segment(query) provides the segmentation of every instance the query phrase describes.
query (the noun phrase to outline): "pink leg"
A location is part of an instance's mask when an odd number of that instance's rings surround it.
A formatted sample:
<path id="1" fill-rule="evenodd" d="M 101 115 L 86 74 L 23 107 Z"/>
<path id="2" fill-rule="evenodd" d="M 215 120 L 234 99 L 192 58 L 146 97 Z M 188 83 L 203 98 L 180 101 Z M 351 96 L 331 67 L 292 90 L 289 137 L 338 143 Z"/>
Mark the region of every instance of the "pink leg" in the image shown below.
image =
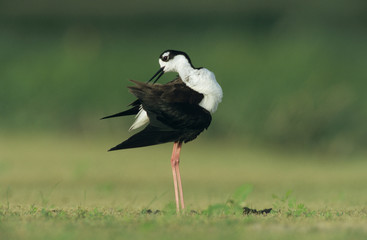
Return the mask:
<path id="1" fill-rule="evenodd" d="M 173 175 L 174 187 L 175 191 L 176 209 L 177 215 L 179 212 L 179 203 L 178 192 L 177 183 L 176 166 L 176 149 L 178 144 L 179 143 L 175 142 L 173 148 L 171 160 L 171 163 Z"/>
<path id="2" fill-rule="evenodd" d="M 176 154 L 176 169 L 178 184 L 179 191 L 181 203 L 181 209 L 184 209 L 184 202 L 182 186 L 180 173 L 179 168 L 180 157 L 180 153 L 182 146 L 182 142 L 179 142 L 177 147 Z"/>

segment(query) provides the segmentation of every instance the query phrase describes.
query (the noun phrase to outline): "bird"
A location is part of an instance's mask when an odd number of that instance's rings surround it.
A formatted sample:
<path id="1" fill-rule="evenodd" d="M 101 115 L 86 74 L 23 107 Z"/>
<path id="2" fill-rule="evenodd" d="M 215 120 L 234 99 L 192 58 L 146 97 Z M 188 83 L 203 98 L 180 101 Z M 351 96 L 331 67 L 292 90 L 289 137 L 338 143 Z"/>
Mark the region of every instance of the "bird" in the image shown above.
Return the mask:
<path id="1" fill-rule="evenodd" d="M 184 52 L 176 50 L 167 50 L 160 54 L 158 61 L 161 68 L 146 82 L 130 80 L 134 85 L 127 88 L 137 99 L 130 104 L 128 110 L 101 118 L 105 119 L 131 115 L 135 115 L 135 120 L 128 131 L 135 130 L 144 126 L 144 129 L 109 150 L 110 151 L 142 147 L 172 142 L 174 143 L 171 158 L 171 163 L 174 185 L 176 208 L 177 214 L 185 208 L 183 194 L 181 178 L 179 167 L 182 144 L 192 141 L 202 132 L 209 127 L 212 120 L 212 114 L 217 110 L 218 104 L 222 101 L 223 93 L 221 86 L 219 85 L 213 72 L 203 67 L 198 68 L 194 67 L 189 56 Z M 162 75 L 168 72 L 174 72 L 178 73 L 177 78 L 164 84 L 156 83 Z"/>

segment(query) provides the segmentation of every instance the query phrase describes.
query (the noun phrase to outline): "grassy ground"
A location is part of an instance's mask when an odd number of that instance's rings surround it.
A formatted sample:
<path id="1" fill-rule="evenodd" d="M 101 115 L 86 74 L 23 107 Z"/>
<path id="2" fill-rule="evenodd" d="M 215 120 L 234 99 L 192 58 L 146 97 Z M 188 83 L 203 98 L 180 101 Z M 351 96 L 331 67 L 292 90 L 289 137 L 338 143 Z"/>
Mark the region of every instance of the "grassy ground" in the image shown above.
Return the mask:
<path id="1" fill-rule="evenodd" d="M 95 138 L 90 136 L 72 137 L 63 135 L 57 136 L 12 136 L 3 133 L 0 142 L 0 239 L 193 239 L 242 239 L 246 237 L 260 239 L 365 239 L 367 235 L 367 176 L 365 172 L 367 165 L 364 155 L 346 156 L 326 156 L 315 154 L 282 153 L 264 148 L 254 148 L 242 143 L 228 142 L 221 144 L 202 139 L 184 146 L 181 164 L 187 212 L 178 218 L 174 213 L 172 179 L 169 160 L 171 148 L 170 144 L 148 148 L 107 153 L 106 149 L 121 140 L 116 136 Z M 273 212 L 267 215 L 242 215 L 237 206 L 245 206 L 256 209 L 273 208 Z"/>

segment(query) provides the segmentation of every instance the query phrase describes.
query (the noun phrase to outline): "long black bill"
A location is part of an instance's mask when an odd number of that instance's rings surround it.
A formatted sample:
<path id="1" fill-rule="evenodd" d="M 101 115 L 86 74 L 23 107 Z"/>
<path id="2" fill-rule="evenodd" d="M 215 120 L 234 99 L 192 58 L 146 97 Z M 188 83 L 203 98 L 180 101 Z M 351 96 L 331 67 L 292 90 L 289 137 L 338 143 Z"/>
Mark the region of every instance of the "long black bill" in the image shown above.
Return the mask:
<path id="1" fill-rule="evenodd" d="M 164 74 L 164 67 L 162 67 L 162 69 L 161 67 L 155 75 L 154 73 L 154 75 L 147 83 L 151 82 L 157 75 L 159 76 L 154 80 L 153 84 L 154 83 L 156 83 L 160 77 Z"/>

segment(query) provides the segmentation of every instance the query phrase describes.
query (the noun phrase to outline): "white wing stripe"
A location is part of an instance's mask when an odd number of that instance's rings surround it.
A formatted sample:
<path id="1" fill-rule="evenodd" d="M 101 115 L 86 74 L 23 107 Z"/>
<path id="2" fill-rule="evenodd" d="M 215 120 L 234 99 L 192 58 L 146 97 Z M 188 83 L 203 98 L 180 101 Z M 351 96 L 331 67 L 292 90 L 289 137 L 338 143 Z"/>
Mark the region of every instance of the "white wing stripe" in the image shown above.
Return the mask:
<path id="1" fill-rule="evenodd" d="M 135 115 L 136 120 L 135 121 L 129 129 L 129 131 L 131 131 L 141 127 L 148 123 L 149 123 L 149 119 L 147 115 L 147 113 L 140 105 L 140 110 L 136 116 Z"/>

